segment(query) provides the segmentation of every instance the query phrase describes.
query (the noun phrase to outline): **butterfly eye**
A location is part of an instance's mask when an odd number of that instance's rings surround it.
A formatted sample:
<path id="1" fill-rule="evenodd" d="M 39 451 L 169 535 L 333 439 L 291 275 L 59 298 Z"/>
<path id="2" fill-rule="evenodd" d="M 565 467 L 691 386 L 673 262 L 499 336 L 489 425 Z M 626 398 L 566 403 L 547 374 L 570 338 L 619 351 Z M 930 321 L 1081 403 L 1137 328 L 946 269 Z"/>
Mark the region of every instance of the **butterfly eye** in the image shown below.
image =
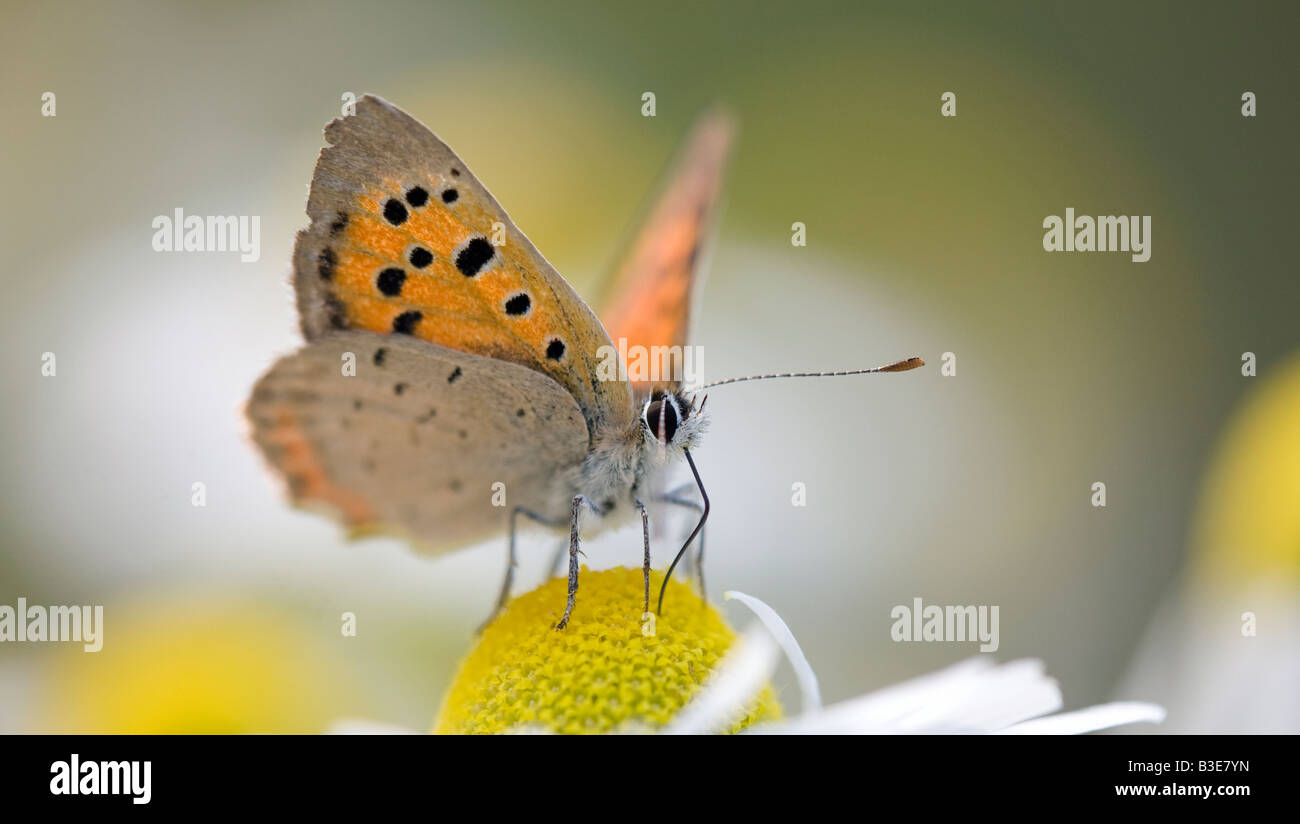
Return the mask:
<path id="1" fill-rule="evenodd" d="M 670 398 L 653 401 L 647 406 L 645 414 L 645 421 L 651 433 L 659 438 L 662 416 L 662 429 L 663 443 L 671 443 L 681 420 L 676 406 Z"/>

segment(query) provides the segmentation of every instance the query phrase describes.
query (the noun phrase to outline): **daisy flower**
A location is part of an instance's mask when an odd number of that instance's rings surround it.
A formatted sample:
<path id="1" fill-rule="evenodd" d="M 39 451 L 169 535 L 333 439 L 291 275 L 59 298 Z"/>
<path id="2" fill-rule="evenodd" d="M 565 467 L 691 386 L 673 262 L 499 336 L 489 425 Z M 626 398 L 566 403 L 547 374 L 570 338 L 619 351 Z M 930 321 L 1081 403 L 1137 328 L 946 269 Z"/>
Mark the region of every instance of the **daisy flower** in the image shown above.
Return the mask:
<path id="1" fill-rule="evenodd" d="M 932 674 L 830 706 L 822 705 L 817 678 L 788 627 L 770 607 L 752 596 L 730 591 L 726 597 L 746 605 L 759 619 L 741 636 L 732 631 L 720 612 L 681 582 L 670 582 L 663 616 L 644 613 L 644 582 L 639 568 L 582 572 L 578 607 L 564 632 L 553 629 L 564 601 L 565 580 L 557 578 L 515 599 L 486 629 L 461 665 L 434 724 L 434 733 L 769 733 L 1080 733 L 1138 722 L 1161 722 L 1165 713 L 1159 706 L 1136 702 L 1111 703 L 1053 716 L 1063 705 L 1060 689 L 1038 660 L 1022 660 L 999 665 L 981 656 Z M 799 683 L 798 713 L 785 712 L 770 681 L 784 651 Z M 335 733 L 389 733 L 393 729 L 352 721 L 335 724 Z M 654 588 L 663 574 L 651 574 Z"/>

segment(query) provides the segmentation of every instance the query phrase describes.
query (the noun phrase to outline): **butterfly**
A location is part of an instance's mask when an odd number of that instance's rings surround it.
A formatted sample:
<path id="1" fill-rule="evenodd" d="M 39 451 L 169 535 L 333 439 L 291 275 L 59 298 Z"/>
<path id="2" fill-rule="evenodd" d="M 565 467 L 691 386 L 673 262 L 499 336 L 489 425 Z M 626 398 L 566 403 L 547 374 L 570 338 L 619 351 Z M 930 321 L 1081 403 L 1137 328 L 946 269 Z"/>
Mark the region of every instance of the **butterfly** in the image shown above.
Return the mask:
<path id="1" fill-rule="evenodd" d="M 292 279 L 305 346 L 274 363 L 254 386 L 246 410 L 255 443 L 286 482 L 295 505 L 326 510 L 357 535 L 397 531 L 426 553 L 441 553 L 508 531 L 508 564 L 497 609 L 510 597 L 519 516 L 569 533 L 569 593 L 556 629 L 566 627 L 576 603 L 580 534 L 641 517 L 648 614 L 650 547 L 647 503 L 667 499 L 693 506 L 662 491 L 667 469 L 685 457 L 701 494 L 698 523 L 668 570 L 669 576 L 709 516 L 709 502 L 691 453 L 708 424 L 703 402 L 684 390 L 681 374 L 649 375 L 608 368 L 609 353 L 637 346 L 686 347 L 705 246 L 711 237 L 734 126 L 717 111 L 702 117 L 610 279 L 602 321 L 519 230 L 461 159 L 423 124 L 377 96 L 358 99 L 354 112 L 329 123 L 306 203 L 311 224 L 297 235 Z M 900 371 L 922 364 L 917 359 L 855 372 Z"/>

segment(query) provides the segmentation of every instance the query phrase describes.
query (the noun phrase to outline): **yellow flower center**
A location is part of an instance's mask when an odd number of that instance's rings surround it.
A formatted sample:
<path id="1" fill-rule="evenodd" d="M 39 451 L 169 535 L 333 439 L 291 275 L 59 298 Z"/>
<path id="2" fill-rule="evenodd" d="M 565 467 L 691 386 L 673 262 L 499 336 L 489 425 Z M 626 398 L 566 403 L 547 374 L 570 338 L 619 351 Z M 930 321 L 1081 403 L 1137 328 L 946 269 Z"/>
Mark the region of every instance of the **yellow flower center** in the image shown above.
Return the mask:
<path id="1" fill-rule="evenodd" d="M 693 697 L 736 637 L 719 612 L 680 581 L 670 582 L 662 615 L 643 621 L 644 578 L 640 569 L 622 568 L 604 571 L 582 570 L 576 604 L 568 627 L 561 631 L 553 629 L 564 609 L 567 580 L 558 577 L 513 600 L 487 628 L 459 669 L 435 724 L 434 733 L 496 733 L 534 729 L 562 733 L 601 733 L 662 727 Z M 738 708 L 732 732 L 754 723 L 779 718 L 781 709 L 769 684 L 749 708 Z M 651 591 L 656 593 L 663 573 L 651 572 Z"/>
<path id="2" fill-rule="evenodd" d="M 1270 581 L 1293 586 L 1300 582 L 1300 460 L 1300 356 L 1295 356 L 1271 369 L 1270 374 L 1233 415 L 1207 473 L 1192 535 L 1199 553 L 1198 573 L 1206 584 L 1220 590 L 1225 582 Z"/>

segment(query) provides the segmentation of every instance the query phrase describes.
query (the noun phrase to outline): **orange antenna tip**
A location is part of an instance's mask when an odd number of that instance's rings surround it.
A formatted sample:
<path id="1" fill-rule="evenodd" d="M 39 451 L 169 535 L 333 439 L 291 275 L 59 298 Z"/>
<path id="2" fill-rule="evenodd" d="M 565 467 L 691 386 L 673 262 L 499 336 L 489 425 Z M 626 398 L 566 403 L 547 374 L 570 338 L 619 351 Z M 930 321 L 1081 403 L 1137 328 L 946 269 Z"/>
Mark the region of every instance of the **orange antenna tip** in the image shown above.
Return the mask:
<path id="1" fill-rule="evenodd" d="M 905 360 L 894 363 L 880 368 L 879 371 L 884 372 L 900 372 L 918 368 L 925 365 L 925 361 L 919 357 L 912 357 Z"/>

